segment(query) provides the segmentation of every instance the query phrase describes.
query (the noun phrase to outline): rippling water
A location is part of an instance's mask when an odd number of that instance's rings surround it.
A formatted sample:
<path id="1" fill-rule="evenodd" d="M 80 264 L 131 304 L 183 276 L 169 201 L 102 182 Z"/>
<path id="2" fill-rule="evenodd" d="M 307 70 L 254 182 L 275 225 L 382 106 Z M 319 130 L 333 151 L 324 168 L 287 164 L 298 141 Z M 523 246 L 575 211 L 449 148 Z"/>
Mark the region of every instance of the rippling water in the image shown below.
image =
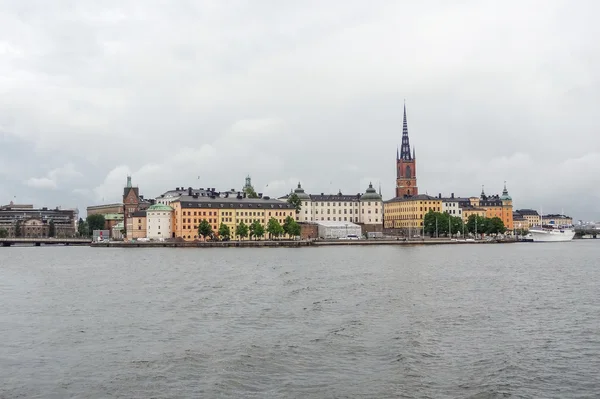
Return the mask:
<path id="1" fill-rule="evenodd" d="M 107 398 L 178 398 L 183 397 L 222 398 L 495 398 L 499 397 L 544 398 L 598 397 L 600 390 L 600 264 L 600 241 L 575 241 L 571 243 L 416 247 L 365 247 L 273 249 L 103 249 L 81 248 L 0 248 L 0 398 Z"/>

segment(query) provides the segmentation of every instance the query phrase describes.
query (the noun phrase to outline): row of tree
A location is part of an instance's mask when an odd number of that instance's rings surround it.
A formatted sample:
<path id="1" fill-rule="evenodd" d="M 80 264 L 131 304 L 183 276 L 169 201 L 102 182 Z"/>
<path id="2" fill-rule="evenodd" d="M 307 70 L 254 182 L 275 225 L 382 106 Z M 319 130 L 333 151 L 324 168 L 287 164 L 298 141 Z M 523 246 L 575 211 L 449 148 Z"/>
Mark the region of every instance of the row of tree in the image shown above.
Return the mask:
<path id="1" fill-rule="evenodd" d="M 272 218 L 268 221 L 266 229 L 261 223 L 255 220 L 252 224 L 246 225 L 242 220 L 235 228 L 235 235 L 242 239 L 247 237 L 259 239 L 263 237 L 267 232 L 271 239 L 280 237 L 286 235 L 293 237 L 299 236 L 301 232 L 301 227 L 293 218 L 287 217 L 283 225 L 276 219 Z M 208 221 L 202 220 L 198 228 L 198 234 L 205 240 L 208 238 L 215 239 L 215 233 Z M 231 230 L 229 226 L 225 224 L 221 224 L 217 232 L 218 238 L 222 240 L 229 240 L 231 236 Z"/>
<path id="2" fill-rule="evenodd" d="M 423 227 L 424 233 L 432 237 L 436 236 L 449 236 L 466 233 L 477 234 L 502 234 L 506 231 L 506 227 L 501 219 L 497 217 L 490 218 L 474 215 L 469 216 L 466 224 L 464 224 L 462 218 L 453 216 L 445 212 L 443 213 L 430 211 L 424 216 Z"/>

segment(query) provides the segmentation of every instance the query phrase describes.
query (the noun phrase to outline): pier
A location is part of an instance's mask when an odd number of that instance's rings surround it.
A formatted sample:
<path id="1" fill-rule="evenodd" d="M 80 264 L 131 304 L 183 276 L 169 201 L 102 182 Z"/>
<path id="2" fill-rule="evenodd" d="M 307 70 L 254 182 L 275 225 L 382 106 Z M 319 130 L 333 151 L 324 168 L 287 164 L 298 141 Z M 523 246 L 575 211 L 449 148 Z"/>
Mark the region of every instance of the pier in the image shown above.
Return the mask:
<path id="1" fill-rule="evenodd" d="M 0 238 L 0 245 L 4 247 L 9 247 L 13 245 L 31 245 L 35 246 L 50 245 L 61 245 L 65 246 L 78 245 L 91 245 L 91 239 L 85 238 Z"/>

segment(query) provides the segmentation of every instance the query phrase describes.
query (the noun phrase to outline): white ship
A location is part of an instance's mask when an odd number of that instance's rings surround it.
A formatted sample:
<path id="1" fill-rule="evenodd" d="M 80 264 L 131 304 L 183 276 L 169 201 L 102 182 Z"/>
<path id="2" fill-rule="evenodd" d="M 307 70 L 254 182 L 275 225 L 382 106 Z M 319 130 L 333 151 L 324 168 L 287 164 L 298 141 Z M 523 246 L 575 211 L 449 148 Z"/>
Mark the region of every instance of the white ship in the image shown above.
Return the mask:
<path id="1" fill-rule="evenodd" d="M 539 226 L 535 226 L 529 229 L 529 235 L 533 240 L 535 242 L 559 242 L 570 241 L 574 238 L 575 234 L 575 229 L 571 226 L 564 226 L 544 225 Z"/>

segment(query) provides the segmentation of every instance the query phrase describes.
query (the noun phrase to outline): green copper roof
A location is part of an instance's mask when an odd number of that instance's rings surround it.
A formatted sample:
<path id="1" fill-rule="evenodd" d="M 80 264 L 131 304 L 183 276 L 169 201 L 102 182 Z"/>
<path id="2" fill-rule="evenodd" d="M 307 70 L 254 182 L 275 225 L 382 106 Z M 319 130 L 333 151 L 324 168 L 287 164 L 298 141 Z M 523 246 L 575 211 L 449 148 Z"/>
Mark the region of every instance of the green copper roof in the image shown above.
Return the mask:
<path id="1" fill-rule="evenodd" d="M 502 200 L 512 200 L 511 196 L 510 196 L 506 187 L 506 183 L 505 182 L 504 188 L 502 194 L 500 198 Z"/>
<path id="2" fill-rule="evenodd" d="M 167 205 L 160 204 L 156 204 L 154 205 L 153 205 L 148 208 L 147 207 L 147 211 L 173 211 L 173 208 Z"/>
<path id="3" fill-rule="evenodd" d="M 368 200 L 375 201 L 381 201 L 382 199 L 381 195 L 378 194 L 374 188 L 373 189 L 372 183 L 370 183 L 368 188 L 365 193 L 360 198 L 361 201 L 370 201 Z"/>
<path id="4" fill-rule="evenodd" d="M 104 214 L 105 221 L 106 220 L 122 220 L 124 219 L 124 215 L 122 214 L 116 214 L 112 213 L 114 214 Z"/>

